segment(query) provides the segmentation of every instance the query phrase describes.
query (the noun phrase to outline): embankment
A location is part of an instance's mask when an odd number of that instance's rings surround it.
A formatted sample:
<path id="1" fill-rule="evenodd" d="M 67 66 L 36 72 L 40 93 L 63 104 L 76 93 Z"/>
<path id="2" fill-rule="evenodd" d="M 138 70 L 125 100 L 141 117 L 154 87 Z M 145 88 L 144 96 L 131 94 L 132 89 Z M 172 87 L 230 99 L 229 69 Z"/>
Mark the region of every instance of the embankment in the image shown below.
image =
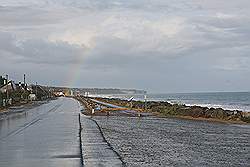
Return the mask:
<path id="1" fill-rule="evenodd" d="M 143 112 L 148 111 L 146 112 L 151 112 L 155 113 L 159 116 L 176 117 L 191 119 L 209 120 L 212 121 L 230 122 L 235 123 L 250 123 L 250 113 L 245 112 L 236 110 L 232 111 L 233 110 L 225 110 L 221 108 L 212 108 L 196 106 L 187 106 L 183 104 L 169 104 L 171 103 L 161 101 L 161 102 L 154 101 L 150 101 L 145 104 L 144 102 L 140 101 L 134 101 L 130 102 L 126 100 L 123 100 L 115 98 L 110 99 L 108 98 L 95 98 L 98 100 L 108 103 L 114 104 L 120 106 L 134 109 Z"/>

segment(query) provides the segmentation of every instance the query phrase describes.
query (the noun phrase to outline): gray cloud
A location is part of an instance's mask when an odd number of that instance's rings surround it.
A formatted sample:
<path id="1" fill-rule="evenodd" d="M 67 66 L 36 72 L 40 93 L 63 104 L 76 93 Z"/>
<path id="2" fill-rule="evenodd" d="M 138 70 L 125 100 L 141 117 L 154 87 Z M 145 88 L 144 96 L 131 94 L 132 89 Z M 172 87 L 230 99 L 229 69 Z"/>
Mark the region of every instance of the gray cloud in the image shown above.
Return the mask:
<path id="1" fill-rule="evenodd" d="M 67 85 L 65 73 L 70 76 L 71 69 L 77 68 L 79 74 L 77 81 L 72 86 L 83 86 L 132 87 L 143 88 L 155 91 L 212 91 L 224 89 L 231 90 L 247 90 L 250 81 L 246 78 L 240 76 L 250 74 L 249 55 L 250 2 L 246 0 L 199 1 L 195 0 L 188 1 L 184 0 L 157 0 L 153 1 L 141 0 L 116 1 L 108 0 L 103 1 L 97 0 L 58 0 L 54 1 L 32 0 L 10 0 L 2 3 L 0 9 L 0 58 L 6 62 L 15 65 L 15 70 L 28 71 L 28 67 L 24 68 L 21 64 L 28 64 L 32 67 L 39 64 L 42 69 L 52 69 L 57 65 L 58 70 L 43 77 L 48 78 L 55 78 L 55 84 Z M 0 70 L 6 73 L 15 72 L 4 65 Z M 217 85 L 208 84 L 212 80 L 217 80 Z M 32 69 L 32 73 L 39 74 L 39 69 Z M 100 82 L 96 82 L 96 78 L 100 78 Z M 88 76 L 88 82 L 83 80 Z M 227 85 L 229 80 L 232 85 Z M 241 89 L 238 82 L 242 83 Z"/>
<path id="2" fill-rule="evenodd" d="M 14 37 L 11 35 L 7 33 L 0 33 L 0 43 L 2 43 L 2 45 L 0 45 L 0 52 L 3 57 L 6 54 L 13 56 L 11 58 L 13 62 L 18 63 L 24 63 L 47 64 L 55 65 L 70 64 L 77 64 L 80 58 L 81 60 L 82 57 L 84 52 L 84 48 L 81 46 L 69 44 L 65 42 L 58 41 L 56 42 L 52 42 L 42 39 L 30 39 L 22 41 L 18 40 Z"/>

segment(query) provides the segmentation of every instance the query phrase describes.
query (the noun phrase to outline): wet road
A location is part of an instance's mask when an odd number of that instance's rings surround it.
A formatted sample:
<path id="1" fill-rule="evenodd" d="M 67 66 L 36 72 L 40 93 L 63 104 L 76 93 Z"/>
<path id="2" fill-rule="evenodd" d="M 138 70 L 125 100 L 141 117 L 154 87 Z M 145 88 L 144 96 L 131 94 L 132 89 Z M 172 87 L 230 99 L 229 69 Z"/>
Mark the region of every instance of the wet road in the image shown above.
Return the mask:
<path id="1" fill-rule="evenodd" d="M 78 122 L 79 104 L 76 100 L 65 98 L 61 98 L 31 109 L 29 109 L 25 112 L 17 114 L 13 114 L 5 118 L 0 119 L 0 166 L 3 167 L 37 167 L 70 166 L 81 166 L 79 140 L 79 126 Z"/>
<path id="2" fill-rule="evenodd" d="M 119 154 L 127 166 L 139 167 L 144 166 L 152 167 L 153 166 L 179 166 L 183 167 L 190 166 L 227 167 L 229 166 L 250 167 L 250 125 L 238 125 L 218 123 L 214 123 L 203 121 L 197 121 L 177 119 L 158 118 L 148 117 L 139 118 L 127 117 L 113 117 L 93 117 L 97 121 L 103 132 L 106 139 Z"/>
<path id="3" fill-rule="evenodd" d="M 110 146 L 106 141 L 99 128 L 95 121 L 94 121 L 89 117 L 87 117 L 83 115 L 81 118 L 81 123 L 82 129 L 81 136 L 82 144 L 83 156 L 84 166 L 87 167 L 97 167 L 95 166 L 102 167 L 120 167 L 124 166 L 124 164 L 121 159 L 119 155 L 115 152 L 113 150 Z"/>

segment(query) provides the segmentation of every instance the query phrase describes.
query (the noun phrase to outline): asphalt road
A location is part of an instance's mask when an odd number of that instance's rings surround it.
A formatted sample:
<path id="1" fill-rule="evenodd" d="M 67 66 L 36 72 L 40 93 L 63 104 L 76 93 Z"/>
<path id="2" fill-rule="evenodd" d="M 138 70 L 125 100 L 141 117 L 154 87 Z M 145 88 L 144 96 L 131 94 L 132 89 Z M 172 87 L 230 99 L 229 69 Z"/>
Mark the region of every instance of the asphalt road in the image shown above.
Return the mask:
<path id="1" fill-rule="evenodd" d="M 79 128 L 78 117 L 80 106 L 76 100 L 65 98 L 61 98 L 28 110 L 21 113 L 9 115 L 8 117 L 0 119 L 0 167 L 36 167 L 71 166 L 81 166 L 79 139 Z"/>

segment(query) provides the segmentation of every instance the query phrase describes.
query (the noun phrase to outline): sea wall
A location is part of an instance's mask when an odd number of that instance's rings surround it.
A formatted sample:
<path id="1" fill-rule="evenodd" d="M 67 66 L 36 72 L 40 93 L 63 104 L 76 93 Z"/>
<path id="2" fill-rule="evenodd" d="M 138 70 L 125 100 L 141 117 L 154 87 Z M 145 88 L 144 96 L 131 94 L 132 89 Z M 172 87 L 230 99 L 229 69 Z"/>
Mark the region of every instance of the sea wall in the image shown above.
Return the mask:
<path id="1" fill-rule="evenodd" d="M 171 104 L 167 102 L 150 101 L 146 103 L 145 103 L 141 101 L 134 101 L 130 102 L 126 100 L 123 100 L 114 98 L 110 99 L 106 98 L 97 98 L 97 100 L 99 100 L 121 106 L 129 108 L 132 107 L 132 109 L 138 110 L 143 112 L 147 111 L 148 112 L 154 112 L 164 116 L 179 116 L 197 118 L 214 119 L 228 121 L 240 121 L 250 123 L 250 117 L 249 113 L 244 112 L 236 110 L 232 111 L 233 110 L 225 110 L 221 108 L 212 108 L 196 106 L 188 106 L 181 104 Z"/>

